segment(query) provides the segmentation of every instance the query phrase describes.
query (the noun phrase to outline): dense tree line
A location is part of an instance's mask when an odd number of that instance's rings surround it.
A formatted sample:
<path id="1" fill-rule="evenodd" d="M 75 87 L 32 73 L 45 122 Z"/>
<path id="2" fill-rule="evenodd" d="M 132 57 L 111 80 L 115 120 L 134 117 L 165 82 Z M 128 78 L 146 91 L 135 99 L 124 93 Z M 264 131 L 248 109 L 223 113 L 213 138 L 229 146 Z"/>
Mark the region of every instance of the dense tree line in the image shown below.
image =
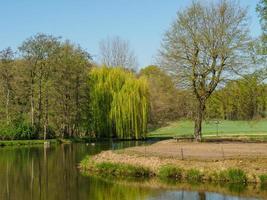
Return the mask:
<path id="1" fill-rule="evenodd" d="M 205 113 L 203 118 L 207 120 L 249 120 L 262 119 L 267 116 L 267 85 L 260 74 L 253 73 L 237 79 L 229 81 L 225 84 L 216 89 L 207 102 Z M 168 122 L 177 120 L 186 119 L 193 120 L 196 114 L 195 105 L 196 107 L 196 100 L 192 91 L 175 85 L 174 80 L 159 67 L 155 66 L 149 66 L 141 70 L 140 75 L 148 78 L 150 98 L 150 108 L 149 123 L 153 126 L 161 126 Z"/>
<path id="2" fill-rule="evenodd" d="M 15 53 L 9 48 L 1 51 L 0 56 L 1 93 L 0 97 L 1 105 L 0 109 L 1 131 L 2 139 L 25 138 L 47 138 L 52 137 L 57 134 L 63 137 L 77 135 L 85 131 L 82 125 L 85 118 L 83 110 L 88 100 L 87 95 L 88 91 L 87 86 L 87 74 L 92 65 L 90 55 L 84 50 L 68 41 L 63 41 L 50 35 L 39 34 L 26 40 L 22 44 L 18 49 L 20 54 L 15 58 Z"/>
<path id="3" fill-rule="evenodd" d="M 100 67 L 93 63 L 90 54 L 77 45 L 73 44 L 69 41 L 64 41 L 51 35 L 38 34 L 25 40 L 18 49 L 18 54 L 15 54 L 9 47 L 0 52 L 0 135 L 1 139 L 30 139 L 41 138 L 45 139 L 55 137 L 72 137 L 88 135 L 99 137 L 133 138 L 138 139 L 146 135 L 149 104 L 148 86 L 145 78 L 137 78 L 136 74 L 125 68 L 112 66 L 108 67 Z"/>
<path id="4" fill-rule="evenodd" d="M 191 118 L 193 110 L 193 105 L 194 101 L 192 99 L 194 98 L 190 91 L 186 90 L 180 89 L 176 86 L 174 81 L 170 75 L 169 75 L 159 67 L 154 65 L 152 65 L 144 68 L 140 71 L 139 76 L 143 76 L 148 80 L 149 88 L 150 103 L 149 110 L 149 124 L 152 126 L 162 126 L 168 122 L 183 118 Z"/>
<path id="5" fill-rule="evenodd" d="M 253 75 L 248 75 L 241 79 L 231 81 L 224 87 L 216 91 L 209 101 L 207 106 L 206 117 L 211 118 L 231 120 L 247 120 L 258 119 L 266 117 L 267 107 L 267 85 L 262 82 L 257 76 Z"/>

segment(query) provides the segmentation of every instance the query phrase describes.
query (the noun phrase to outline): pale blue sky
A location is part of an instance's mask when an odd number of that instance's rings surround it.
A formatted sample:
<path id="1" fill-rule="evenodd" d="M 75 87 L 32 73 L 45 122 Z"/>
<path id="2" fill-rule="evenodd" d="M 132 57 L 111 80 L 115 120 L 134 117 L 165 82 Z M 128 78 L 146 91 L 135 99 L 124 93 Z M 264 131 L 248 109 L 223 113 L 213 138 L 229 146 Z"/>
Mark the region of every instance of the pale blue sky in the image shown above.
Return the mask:
<path id="1" fill-rule="evenodd" d="M 0 49 L 10 46 L 14 49 L 21 44 L 23 40 L 39 32 L 61 36 L 65 39 L 69 39 L 85 48 L 97 60 L 99 41 L 109 36 L 113 36 L 117 35 L 129 41 L 137 56 L 140 66 L 145 66 L 153 63 L 155 57 L 160 46 L 161 40 L 164 33 L 175 18 L 177 11 L 187 6 L 192 1 L 184 0 L 0 0 Z M 259 22 L 255 8 L 258 0 L 240 0 L 241 6 L 249 6 L 249 11 L 251 32 L 254 37 L 260 35 L 260 27 Z"/>

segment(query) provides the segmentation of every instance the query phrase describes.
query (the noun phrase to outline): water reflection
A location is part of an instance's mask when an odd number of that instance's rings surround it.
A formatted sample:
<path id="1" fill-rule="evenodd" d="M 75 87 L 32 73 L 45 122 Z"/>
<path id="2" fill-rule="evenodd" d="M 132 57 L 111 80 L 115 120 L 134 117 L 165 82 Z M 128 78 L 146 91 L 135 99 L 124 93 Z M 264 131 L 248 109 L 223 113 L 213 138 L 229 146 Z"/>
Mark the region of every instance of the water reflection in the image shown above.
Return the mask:
<path id="1" fill-rule="evenodd" d="M 216 193 L 198 192 L 188 192 L 171 190 L 167 191 L 163 189 L 153 189 L 150 187 L 145 187 L 138 184 L 132 186 L 128 184 L 119 183 L 102 180 L 94 177 L 85 177 L 81 175 L 77 168 L 79 162 L 86 154 L 94 154 L 107 149 L 116 149 L 128 146 L 136 145 L 139 143 L 125 142 L 121 143 L 97 143 L 94 145 L 87 144 L 53 145 L 48 148 L 40 147 L 6 147 L 0 149 L 0 199 L 7 200 L 59 200 L 63 199 L 70 200 L 90 199 L 95 200 L 126 200 L 171 199 L 219 199 L 239 199 L 246 199 L 222 195 Z"/>
<path id="2" fill-rule="evenodd" d="M 225 195 L 226 196 L 215 193 L 211 193 L 207 192 L 206 193 L 202 192 L 186 192 L 184 191 L 172 192 L 168 191 L 170 192 L 165 192 L 161 194 L 158 196 L 149 198 L 149 200 L 166 200 L 164 199 L 173 200 L 242 200 L 256 200 L 256 198 L 245 198 L 229 196 Z"/>

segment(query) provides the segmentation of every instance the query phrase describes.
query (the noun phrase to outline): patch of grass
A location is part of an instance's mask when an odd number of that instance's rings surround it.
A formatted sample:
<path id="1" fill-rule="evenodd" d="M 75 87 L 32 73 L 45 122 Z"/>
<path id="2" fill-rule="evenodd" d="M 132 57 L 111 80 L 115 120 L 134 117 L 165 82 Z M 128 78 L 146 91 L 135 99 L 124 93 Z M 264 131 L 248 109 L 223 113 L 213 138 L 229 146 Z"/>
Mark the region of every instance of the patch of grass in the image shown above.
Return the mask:
<path id="1" fill-rule="evenodd" d="M 266 185 L 267 187 L 267 174 L 263 174 L 259 176 L 259 177 L 261 184 L 262 185 Z"/>
<path id="2" fill-rule="evenodd" d="M 92 170 L 102 176 L 108 176 L 127 177 L 149 177 L 153 175 L 153 172 L 148 168 L 140 166 L 137 166 L 119 163 L 105 162 L 101 162 L 99 163 L 91 164 L 91 170 Z M 88 165 L 88 159 L 90 158 L 86 158 L 86 160 L 83 160 L 81 163 L 82 166 L 86 165 L 86 162 Z"/>
<path id="3" fill-rule="evenodd" d="M 227 182 L 229 180 L 228 176 L 228 172 L 224 170 L 225 171 L 222 171 L 218 172 L 218 175 L 217 180 L 223 182 Z"/>
<path id="4" fill-rule="evenodd" d="M 92 162 L 91 160 L 91 156 L 86 156 L 80 163 L 80 167 L 84 169 L 88 169 L 86 168 L 90 165 L 88 164 Z"/>
<path id="5" fill-rule="evenodd" d="M 198 170 L 196 169 L 191 169 L 186 172 L 186 177 L 187 181 L 192 182 L 201 182 L 203 177 L 202 173 Z"/>
<path id="6" fill-rule="evenodd" d="M 182 169 L 179 168 L 175 166 L 171 165 L 164 165 L 166 166 L 162 166 L 159 170 L 158 175 L 160 178 L 166 179 L 164 178 L 169 178 L 179 180 L 182 178 Z"/>
<path id="7" fill-rule="evenodd" d="M 228 169 L 227 172 L 227 180 L 231 183 L 246 183 L 247 181 L 247 177 L 244 171 L 240 169 L 236 169 L 232 168 L 233 169 Z"/>
<path id="8" fill-rule="evenodd" d="M 223 120 L 219 121 L 218 128 L 218 137 L 227 136 L 234 136 L 232 137 L 241 136 L 247 136 L 250 138 L 255 139 L 255 136 L 266 139 L 267 133 L 267 120 L 241 121 L 231 121 Z M 186 121 L 179 121 L 170 123 L 166 126 L 152 131 L 148 133 L 148 137 L 170 137 L 179 136 L 192 135 L 194 131 L 194 121 L 184 120 Z M 217 124 L 213 121 L 203 121 L 203 136 L 206 137 L 217 136 Z"/>

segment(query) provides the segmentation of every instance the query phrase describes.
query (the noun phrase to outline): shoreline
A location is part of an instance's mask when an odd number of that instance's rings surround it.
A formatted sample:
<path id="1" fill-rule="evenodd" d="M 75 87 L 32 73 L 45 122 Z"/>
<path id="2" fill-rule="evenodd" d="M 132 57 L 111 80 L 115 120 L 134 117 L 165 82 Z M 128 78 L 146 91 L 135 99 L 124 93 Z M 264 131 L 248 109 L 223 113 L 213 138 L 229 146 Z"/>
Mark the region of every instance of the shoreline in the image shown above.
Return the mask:
<path id="1" fill-rule="evenodd" d="M 98 174 L 102 174 L 120 177 L 121 176 L 159 177 L 164 176 L 169 179 L 176 180 L 203 182 L 235 182 L 244 183 L 267 184 L 267 149 L 266 151 L 267 143 L 228 143 L 224 144 L 224 157 L 220 154 L 216 154 L 214 147 L 218 146 L 218 152 L 220 152 L 221 148 L 220 144 L 179 142 L 175 142 L 174 140 L 166 140 L 150 145 L 132 147 L 120 150 L 110 151 L 104 151 L 96 155 L 84 159 L 80 165 L 81 170 Z M 184 158 L 180 157 L 183 152 L 179 152 L 179 146 L 183 146 L 184 150 Z M 191 147 L 191 156 L 186 156 L 186 152 L 188 153 Z M 236 152 L 231 151 L 236 145 Z M 128 174 L 127 172 L 127 168 L 132 168 Z M 204 152 L 204 157 L 199 156 Z M 249 154 L 247 155 L 242 155 L 242 153 Z M 210 148 L 210 152 L 206 151 Z M 254 150 L 250 151 L 252 147 Z"/>
<path id="2" fill-rule="evenodd" d="M 169 136 L 166 137 L 162 136 L 157 136 L 157 137 L 153 135 L 151 136 L 148 135 L 146 138 L 136 139 L 127 139 L 105 138 L 95 138 L 85 137 L 63 138 L 65 139 L 60 138 L 46 139 L 48 140 L 39 139 L 35 139 L 19 140 L 21 139 L 15 140 L 0 140 L 0 147 L 11 146 L 16 146 L 37 145 L 41 145 L 45 143 L 43 142 L 49 142 L 54 144 L 57 143 L 70 143 L 103 142 L 109 141 L 118 142 L 141 141 L 151 141 L 155 142 L 167 140 L 175 139 L 175 137 Z M 222 143 L 229 142 L 252 143 L 267 143 L 267 135 L 265 134 L 260 134 L 258 135 L 253 134 L 249 135 L 225 135 L 221 136 L 211 135 L 204 135 L 203 137 L 203 141 L 200 143 Z M 184 142 L 191 141 L 188 137 L 187 135 L 184 137 L 179 137 L 179 142 Z"/>

